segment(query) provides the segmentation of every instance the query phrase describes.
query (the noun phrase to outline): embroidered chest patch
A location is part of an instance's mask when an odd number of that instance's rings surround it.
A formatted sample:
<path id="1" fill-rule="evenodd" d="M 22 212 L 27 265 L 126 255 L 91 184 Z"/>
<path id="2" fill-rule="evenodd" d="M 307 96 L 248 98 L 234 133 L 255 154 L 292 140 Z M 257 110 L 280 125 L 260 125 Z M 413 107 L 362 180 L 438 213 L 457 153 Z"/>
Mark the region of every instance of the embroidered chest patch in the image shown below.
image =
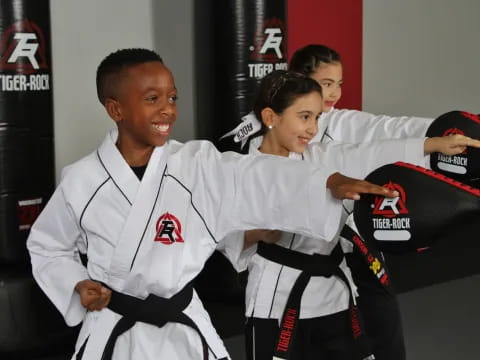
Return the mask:
<path id="1" fill-rule="evenodd" d="M 167 212 L 159 217 L 156 224 L 156 235 L 154 240 L 162 243 L 166 245 L 170 245 L 174 243 L 182 243 L 184 242 L 183 238 L 181 234 L 182 228 L 181 224 L 177 217 Z"/>

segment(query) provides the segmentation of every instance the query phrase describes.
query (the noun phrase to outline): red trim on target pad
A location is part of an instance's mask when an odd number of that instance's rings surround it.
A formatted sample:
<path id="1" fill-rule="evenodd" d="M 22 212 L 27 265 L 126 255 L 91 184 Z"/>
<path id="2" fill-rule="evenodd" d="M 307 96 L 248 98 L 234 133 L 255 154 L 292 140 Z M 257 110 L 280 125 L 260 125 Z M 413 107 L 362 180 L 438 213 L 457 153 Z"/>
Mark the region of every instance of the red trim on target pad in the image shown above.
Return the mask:
<path id="1" fill-rule="evenodd" d="M 423 173 L 427 175 L 454 186 L 458 188 L 468 192 L 476 196 L 480 197 L 480 189 L 476 189 L 469 186 L 453 179 L 448 177 L 429 169 L 424 168 L 420 166 L 408 163 L 402 162 L 396 162 L 393 164 L 402 167 L 409 168 L 418 172 Z"/>

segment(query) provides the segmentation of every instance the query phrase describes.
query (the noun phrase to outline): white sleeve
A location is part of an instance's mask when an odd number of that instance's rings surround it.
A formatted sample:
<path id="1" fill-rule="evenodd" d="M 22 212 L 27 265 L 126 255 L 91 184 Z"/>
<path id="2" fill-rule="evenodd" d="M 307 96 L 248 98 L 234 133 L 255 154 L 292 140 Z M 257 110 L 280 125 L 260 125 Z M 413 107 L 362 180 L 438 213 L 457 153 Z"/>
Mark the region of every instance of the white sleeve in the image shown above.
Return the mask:
<path id="1" fill-rule="evenodd" d="M 217 247 L 217 250 L 221 252 L 231 263 L 237 272 L 241 272 L 247 270 L 248 264 L 251 257 L 256 253 L 257 246 L 258 245 L 254 244 L 246 249 L 244 249 L 244 231 L 236 231 L 229 234 L 221 241 Z"/>
<path id="2" fill-rule="evenodd" d="M 367 143 L 355 144 L 348 144 L 332 142 L 326 144 L 318 143 L 313 143 L 309 145 L 306 151 L 306 155 L 310 157 L 312 162 L 326 163 L 332 168 L 338 169 L 338 171 L 347 176 L 362 179 L 372 171 L 381 166 L 399 161 L 408 162 L 417 165 L 424 166 L 425 162 L 424 147 L 425 138 L 419 139 L 404 139 L 380 140 Z"/>
<path id="3" fill-rule="evenodd" d="M 361 111 L 353 110 L 333 110 L 325 115 L 324 121 L 327 127 L 326 131 L 331 140 L 342 142 L 353 143 L 368 142 L 374 140 L 404 138 L 415 138 L 424 137 L 428 128 L 434 119 L 430 118 L 402 116 L 400 117 L 393 117 L 385 115 L 376 115 Z"/>
<path id="4" fill-rule="evenodd" d="M 68 326 L 75 326 L 83 320 L 86 310 L 81 304 L 79 294 L 73 289 L 78 282 L 89 278 L 86 268 L 82 265 L 76 244 L 80 236 L 79 228 L 76 223 L 64 197 L 62 186 L 58 187 L 34 224 L 27 240 L 27 246 L 31 259 L 33 275 L 38 284 L 64 317 Z"/>
<path id="5" fill-rule="evenodd" d="M 334 198 L 326 186 L 327 178 L 336 171 L 320 165 L 316 167 L 303 161 L 297 161 L 282 157 L 267 155 L 242 155 L 231 152 L 220 153 L 209 142 L 203 142 L 202 149 L 192 148 L 188 151 L 198 159 L 191 167 L 190 178 L 195 179 L 193 196 L 202 207 L 208 222 L 213 224 L 215 238 L 219 241 L 232 231 L 256 229 L 274 229 L 327 239 L 333 238 L 338 229 L 342 210 L 342 202 Z"/>

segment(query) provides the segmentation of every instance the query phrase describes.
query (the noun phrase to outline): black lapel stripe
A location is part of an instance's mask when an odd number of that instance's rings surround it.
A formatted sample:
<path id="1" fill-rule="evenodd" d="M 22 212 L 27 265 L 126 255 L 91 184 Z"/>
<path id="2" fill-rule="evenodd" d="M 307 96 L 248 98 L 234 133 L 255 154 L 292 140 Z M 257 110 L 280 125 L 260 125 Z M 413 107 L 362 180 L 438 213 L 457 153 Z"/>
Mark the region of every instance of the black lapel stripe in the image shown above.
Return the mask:
<path id="1" fill-rule="evenodd" d="M 344 204 L 342 203 L 343 210 L 349 215 L 350 215 L 354 212 L 349 210 L 348 210 Z"/>
<path id="2" fill-rule="evenodd" d="M 86 243 L 88 249 L 88 237 L 87 233 L 82 225 L 82 222 L 86 211 L 88 207 L 98 192 L 111 178 L 109 176 L 106 180 L 101 183 L 93 193 L 90 198 L 85 205 L 81 213 L 79 221 L 79 226 L 84 233 L 85 235 Z"/>
<path id="3" fill-rule="evenodd" d="M 168 177 L 170 177 L 173 179 L 189 193 L 190 197 L 190 202 L 193 208 L 203 222 L 206 229 L 209 234 L 214 242 L 218 244 L 218 242 L 210 230 L 205 220 L 201 214 L 198 210 L 193 202 L 192 195 L 191 191 L 180 181 L 172 175 L 170 174 L 165 175 Z"/>
<path id="4" fill-rule="evenodd" d="M 328 133 L 328 125 L 327 127 L 322 135 L 320 142 L 323 142 L 325 137 L 327 137 L 331 140 L 334 141 L 334 140 Z"/>
<path id="5" fill-rule="evenodd" d="M 101 158 L 98 149 L 97 151 L 97 156 L 102 166 L 112 180 L 112 181 L 118 189 L 120 192 L 125 198 L 130 205 L 132 205 L 132 202 L 130 201 L 126 195 L 121 189 L 115 181 L 111 174 L 108 171 L 104 163 Z"/>

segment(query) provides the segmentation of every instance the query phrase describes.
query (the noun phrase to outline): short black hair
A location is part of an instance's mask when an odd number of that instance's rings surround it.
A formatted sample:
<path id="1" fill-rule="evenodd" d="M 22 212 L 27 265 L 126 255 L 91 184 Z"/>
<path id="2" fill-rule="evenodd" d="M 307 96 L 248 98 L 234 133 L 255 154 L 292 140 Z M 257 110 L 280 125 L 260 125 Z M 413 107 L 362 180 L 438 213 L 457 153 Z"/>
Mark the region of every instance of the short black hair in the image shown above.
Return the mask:
<path id="1" fill-rule="evenodd" d="M 307 76 L 311 76 L 316 70 L 319 65 L 323 63 L 327 64 L 336 63 L 341 63 L 341 57 L 336 51 L 324 45 L 318 44 L 311 44 L 297 50 L 292 56 L 289 66 L 290 70 L 301 73 Z"/>
<path id="2" fill-rule="evenodd" d="M 122 72 L 127 68 L 136 65 L 148 62 L 156 61 L 163 64 L 162 58 L 155 52 L 149 49 L 137 48 L 127 48 L 118 50 L 110 54 L 102 60 L 97 69 L 96 79 L 97 95 L 100 102 L 104 105 L 107 98 L 112 97 L 115 89 L 118 88 L 118 81 L 120 80 Z"/>

